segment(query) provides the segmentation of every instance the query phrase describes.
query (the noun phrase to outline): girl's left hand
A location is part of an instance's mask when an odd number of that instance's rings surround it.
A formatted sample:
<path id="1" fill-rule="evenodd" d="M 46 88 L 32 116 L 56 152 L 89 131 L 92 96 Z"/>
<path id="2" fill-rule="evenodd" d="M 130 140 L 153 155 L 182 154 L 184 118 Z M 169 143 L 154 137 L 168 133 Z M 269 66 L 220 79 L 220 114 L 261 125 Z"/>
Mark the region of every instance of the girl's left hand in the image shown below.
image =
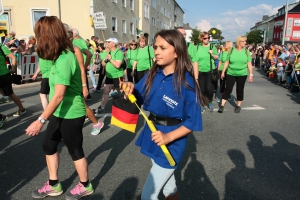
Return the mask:
<path id="1" fill-rule="evenodd" d="M 152 139 L 152 141 L 154 141 L 158 146 L 165 145 L 171 142 L 171 140 L 168 135 L 169 134 L 165 134 L 160 131 L 155 131 L 157 132 L 153 132 L 151 135 Z"/>
<path id="2" fill-rule="evenodd" d="M 34 121 L 26 130 L 26 135 L 30 136 L 34 136 L 38 135 L 43 126 L 43 123 L 42 123 L 38 120 Z"/>
<path id="3" fill-rule="evenodd" d="M 250 83 L 253 82 L 253 76 L 250 76 L 248 79 L 249 84 Z"/>

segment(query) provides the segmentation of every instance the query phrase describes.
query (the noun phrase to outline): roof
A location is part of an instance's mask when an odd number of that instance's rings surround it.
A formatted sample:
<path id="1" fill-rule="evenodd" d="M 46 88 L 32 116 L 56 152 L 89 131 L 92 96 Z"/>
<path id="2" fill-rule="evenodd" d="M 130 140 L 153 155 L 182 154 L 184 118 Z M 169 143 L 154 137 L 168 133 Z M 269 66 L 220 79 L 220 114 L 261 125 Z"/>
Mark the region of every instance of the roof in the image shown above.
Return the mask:
<path id="1" fill-rule="evenodd" d="M 290 13 L 300 13 L 300 4 L 297 5 L 287 12 Z"/>
<path id="2" fill-rule="evenodd" d="M 192 30 L 194 28 L 190 27 L 189 23 L 185 23 L 187 24 L 183 24 L 183 29 L 188 30 Z"/>

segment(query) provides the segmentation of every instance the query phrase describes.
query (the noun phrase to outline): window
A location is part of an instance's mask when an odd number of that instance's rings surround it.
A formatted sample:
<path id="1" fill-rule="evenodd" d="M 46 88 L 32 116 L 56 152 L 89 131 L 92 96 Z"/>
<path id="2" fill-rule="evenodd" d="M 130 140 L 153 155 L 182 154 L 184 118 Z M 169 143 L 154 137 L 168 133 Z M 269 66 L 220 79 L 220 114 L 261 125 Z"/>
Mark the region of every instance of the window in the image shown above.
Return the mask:
<path id="1" fill-rule="evenodd" d="M 41 17 L 45 16 L 49 16 L 50 12 L 49 14 L 49 9 L 37 8 L 32 8 L 30 9 L 31 11 L 32 26 L 33 30 L 36 23 Z"/>
<path id="2" fill-rule="evenodd" d="M 156 26 L 156 18 L 152 17 L 152 26 Z"/>
<path id="3" fill-rule="evenodd" d="M 294 19 L 294 26 L 300 26 L 300 19 Z"/>
<path id="4" fill-rule="evenodd" d="M 149 19 L 149 5 L 145 3 L 144 4 L 144 17 Z"/>
<path id="5" fill-rule="evenodd" d="M 124 20 L 122 20 L 122 33 L 126 33 L 126 21 Z"/>
<path id="6" fill-rule="evenodd" d="M 164 14 L 164 9 L 165 8 L 161 7 L 161 13 Z"/>
<path id="7" fill-rule="evenodd" d="M 125 7 L 126 7 L 126 0 L 122 0 L 122 6 Z"/>
<path id="8" fill-rule="evenodd" d="M 132 23 L 130 23 L 130 34 L 133 35 L 134 35 L 134 24 Z"/>
<path id="9" fill-rule="evenodd" d="M 117 32 L 117 18 L 116 17 L 112 17 L 112 30 L 113 32 Z"/>
<path id="10" fill-rule="evenodd" d="M 300 31 L 293 31 L 293 33 L 292 37 L 295 38 L 300 38 Z"/>
<path id="11" fill-rule="evenodd" d="M 156 9 L 156 0 L 155 0 L 150 1 L 152 2 L 152 7 Z"/>
<path id="12" fill-rule="evenodd" d="M 133 12 L 134 8 L 134 0 L 130 0 L 130 8 Z"/>
<path id="13" fill-rule="evenodd" d="M 113 3 L 117 3 L 117 0 L 112 0 Z"/>

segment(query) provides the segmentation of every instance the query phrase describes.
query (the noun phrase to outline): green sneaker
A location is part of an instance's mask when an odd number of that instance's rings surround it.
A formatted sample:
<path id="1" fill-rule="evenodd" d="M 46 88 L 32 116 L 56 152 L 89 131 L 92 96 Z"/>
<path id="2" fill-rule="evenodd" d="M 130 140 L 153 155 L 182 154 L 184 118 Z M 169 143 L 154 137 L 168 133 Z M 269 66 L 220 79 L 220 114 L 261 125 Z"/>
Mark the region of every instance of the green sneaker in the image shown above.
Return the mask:
<path id="1" fill-rule="evenodd" d="M 1 99 L 0 97 L 0 104 L 7 103 L 11 101 L 7 98 L 2 97 Z"/>
<path id="2" fill-rule="evenodd" d="M 14 117 L 18 117 L 26 113 L 26 109 L 22 110 L 24 111 L 19 110 L 14 114 L 13 115 Z"/>
<path id="3" fill-rule="evenodd" d="M 9 118 L 5 115 L 2 115 L 2 117 L 0 121 L 0 128 L 2 128 L 4 124 L 8 119 Z M 1 114 L 0 113 L 0 115 L 1 115 Z"/>
<path id="4" fill-rule="evenodd" d="M 57 183 L 55 186 L 51 186 L 49 185 L 49 181 L 47 181 L 44 186 L 39 189 L 32 192 L 31 196 L 34 198 L 44 198 L 48 196 L 58 196 L 62 194 L 63 192 L 62 186 L 61 183 Z"/>
<path id="5" fill-rule="evenodd" d="M 94 191 L 93 187 L 91 183 L 89 183 L 88 187 L 84 187 L 82 183 L 81 185 L 80 181 L 70 192 L 65 195 L 65 199 L 68 200 L 77 200 L 84 196 L 86 196 L 92 194 Z"/>

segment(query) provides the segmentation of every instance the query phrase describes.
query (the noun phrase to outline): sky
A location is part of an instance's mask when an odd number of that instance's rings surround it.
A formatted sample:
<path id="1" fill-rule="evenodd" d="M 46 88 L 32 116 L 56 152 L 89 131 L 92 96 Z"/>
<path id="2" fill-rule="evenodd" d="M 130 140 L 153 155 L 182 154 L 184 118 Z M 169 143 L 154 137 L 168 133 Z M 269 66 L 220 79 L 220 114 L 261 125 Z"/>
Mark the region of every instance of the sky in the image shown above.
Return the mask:
<path id="1" fill-rule="evenodd" d="M 278 9 L 287 4 L 285 0 L 226 0 L 228 1 L 222 0 L 206 1 L 202 0 L 176 0 L 176 1 L 184 11 L 185 13 L 184 23 L 188 23 L 192 28 L 196 27 L 202 31 L 207 31 L 214 26 L 222 31 L 222 36 L 227 40 L 235 41 L 236 37 L 240 35 L 244 35 L 251 30 L 249 29 L 254 26 L 256 22 L 262 19 L 263 15 L 268 15 L 270 16 L 277 13 Z M 289 4 L 295 3 L 300 0 L 289 0 Z"/>

